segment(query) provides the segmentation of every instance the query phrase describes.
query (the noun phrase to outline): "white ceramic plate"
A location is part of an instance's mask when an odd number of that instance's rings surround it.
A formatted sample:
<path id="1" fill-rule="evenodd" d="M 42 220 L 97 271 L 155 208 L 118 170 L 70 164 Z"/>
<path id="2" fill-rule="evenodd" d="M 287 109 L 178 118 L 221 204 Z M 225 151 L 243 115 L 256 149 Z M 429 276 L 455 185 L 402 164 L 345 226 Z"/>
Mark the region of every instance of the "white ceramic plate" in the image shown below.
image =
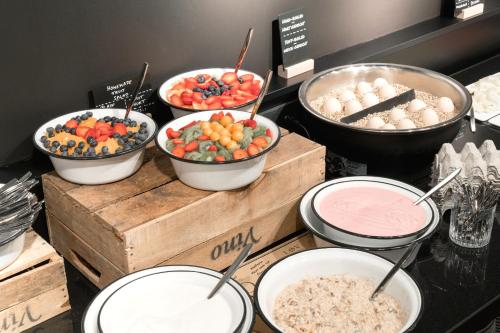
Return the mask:
<path id="1" fill-rule="evenodd" d="M 278 327 L 273 319 L 272 312 L 275 300 L 279 293 L 289 285 L 296 283 L 305 278 L 346 274 L 371 279 L 376 286 L 393 266 L 391 262 L 381 257 L 363 251 L 343 248 L 323 248 L 302 251 L 291 255 L 273 264 L 262 274 L 256 284 L 254 298 L 257 310 L 268 325 L 279 331 Z M 400 269 L 386 286 L 385 292 L 398 300 L 401 306 L 407 312 L 407 320 L 400 332 L 404 332 L 413 327 L 419 318 L 422 310 L 422 295 L 419 287 L 413 279 L 407 273 Z"/>
<path id="2" fill-rule="evenodd" d="M 87 307 L 82 319 L 82 333 L 99 333 L 98 320 L 99 312 L 108 298 L 114 293 L 122 287 L 139 278 L 158 273 L 182 271 L 189 270 L 207 274 L 217 278 L 221 278 L 222 274 L 205 268 L 193 266 L 165 266 L 148 269 L 130 274 L 114 282 L 102 290 Z M 229 285 L 235 288 L 239 294 L 243 297 L 245 311 L 246 315 L 240 332 L 245 333 L 251 332 L 255 319 L 255 315 L 252 302 L 250 297 L 244 288 L 240 284 L 233 280 L 229 280 Z"/>
<path id="3" fill-rule="evenodd" d="M 175 171 L 180 181 L 194 188 L 213 191 L 232 190 L 248 185 L 254 181 L 261 175 L 264 168 L 267 155 L 273 148 L 277 146 L 280 140 L 280 131 L 278 126 L 271 119 L 258 115 L 253 119 L 260 125 L 270 129 L 272 136 L 272 141 L 265 149 L 258 154 L 242 159 L 223 162 L 194 161 L 181 158 L 174 155 L 166 149 L 166 143 L 168 139 L 166 133 L 166 129 L 170 127 L 176 130 L 185 126 L 193 121 L 204 120 L 209 120 L 212 114 L 220 112 L 221 111 L 201 111 L 203 112 L 192 113 L 186 116 L 173 120 L 162 127 L 159 131 L 156 137 L 156 145 L 169 156 Z M 248 119 L 248 113 L 242 111 L 226 110 L 221 110 L 225 113 L 230 111 L 236 121 Z"/>
<path id="4" fill-rule="evenodd" d="M 330 193 L 340 190 L 352 188 L 376 188 L 393 191 L 403 195 L 412 201 L 416 200 L 425 193 L 409 184 L 386 178 L 378 177 L 359 176 L 361 177 L 345 177 L 331 181 L 328 185 L 321 188 L 315 193 L 311 204 L 313 212 L 321 223 L 318 225 L 319 231 L 341 242 L 351 244 L 364 244 L 373 247 L 398 246 L 407 244 L 411 241 L 417 239 L 432 223 L 433 219 L 439 219 L 439 212 L 434 202 L 430 198 L 419 205 L 424 209 L 425 217 L 425 223 L 420 230 L 405 235 L 393 236 L 375 236 L 358 234 L 338 227 L 327 222 L 320 214 L 320 205 Z"/>
<path id="5" fill-rule="evenodd" d="M 306 192 L 302 198 L 299 207 L 300 215 L 305 226 L 313 233 L 317 246 L 321 247 L 334 245 L 361 249 L 376 253 L 394 262 L 398 260 L 403 254 L 408 246 L 414 242 L 420 242 L 430 237 L 439 225 L 440 219 L 434 220 L 425 233 L 415 240 L 410 242 L 406 245 L 398 246 L 388 246 L 376 247 L 368 245 L 364 242 L 344 243 L 337 239 L 338 238 L 328 236 L 321 232 L 319 227 L 322 223 L 314 214 L 311 207 L 311 203 L 315 193 L 322 188 L 331 184 L 334 180 L 328 181 L 315 186 Z M 406 260 L 404 267 L 408 266 L 415 258 L 418 253 L 419 245 L 417 247 L 412 255 Z"/>
<path id="6" fill-rule="evenodd" d="M 177 75 L 167 80 L 159 87 L 158 92 L 159 99 L 166 105 L 170 107 L 174 118 L 177 118 L 188 115 L 194 112 L 198 112 L 201 110 L 196 110 L 175 106 L 167 101 L 167 91 L 173 87 L 178 82 L 188 77 L 194 77 L 200 74 L 207 74 L 218 79 L 226 72 L 234 71 L 234 68 L 208 68 L 204 69 L 199 69 L 186 72 Z M 252 110 L 255 100 L 253 100 L 233 108 L 235 110 L 239 110 L 249 112 Z M 254 80 L 260 80 L 262 86 L 263 78 L 255 73 L 241 69 L 238 72 L 238 76 L 246 74 L 254 74 Z"/>

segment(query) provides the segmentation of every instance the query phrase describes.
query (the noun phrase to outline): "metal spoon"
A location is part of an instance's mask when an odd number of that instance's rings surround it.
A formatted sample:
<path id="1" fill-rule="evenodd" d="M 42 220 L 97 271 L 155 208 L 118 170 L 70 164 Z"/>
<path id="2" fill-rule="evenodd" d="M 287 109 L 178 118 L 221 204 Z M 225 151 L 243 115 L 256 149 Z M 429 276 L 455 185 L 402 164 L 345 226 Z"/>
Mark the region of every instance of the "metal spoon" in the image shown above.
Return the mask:
<path id="1" fill-rule="evenodd" d="M 239 255 L 233 263 L 228 269 L 210 293 L 207 298 L 207 299 L 211 299 L 217 292 L 232 276 L 238 268 L 242 262 L 244 262 L 250 253 L 250 251 L 253 245 L 252 243 L 248 243 L 243 249 Z"/>
<path id="2" fill-rule="evenodd" d="M 430 190 L 414 202 L 413 201 L 413 205 L 416 205 L 420 203 L 426 199 L 439 189 L 446 185 L 456 177 L 461 172 L 461 168 L 459 168 L 455 170 Z"/>
<path id="3" fill-rule="evenodd" d="M 253 34 L 253 28 L 250 28 L 247 34 L 245 42 L 242 48 L 237 62 L 235 66 L 235 73 L 236 75 L 239 69 L 240 69 L 248 50 Z"/>
<path id="4" fill-rule="evenodd" d="M 371 296 L 370 295 L 370 300 L 373 301 L 378 294 L 385 289 L 385 288 L 387 284 L 395 274 L 401 267 L 413 251 L 419 242 L 415 242 L 408 248 L 400 259 L 393 267 L 380 283 L 375 289 Z"/>
<path id="5" fill-rule="evenodd" d="M 141 88 L 142 88 L 149 66 L 150 65 L 146 62 L 145 61 L 143 68 L 138 85 L 137 85 L 130 102 L 126 109 L 126 113 L 124 119 L 128 119 L 129 114 L 132 109 L 133 106 Z"/>
<path id="6" fill-rule="evenodd" d="M 264 98 L 264 97 L 267 93 L 272 76 L 273 72 L 272 70 L 268 70 L 262 86 L 262 88 L 258 97 L 253 107 L 251 114 L 250 119 L 254 118 Z"/>

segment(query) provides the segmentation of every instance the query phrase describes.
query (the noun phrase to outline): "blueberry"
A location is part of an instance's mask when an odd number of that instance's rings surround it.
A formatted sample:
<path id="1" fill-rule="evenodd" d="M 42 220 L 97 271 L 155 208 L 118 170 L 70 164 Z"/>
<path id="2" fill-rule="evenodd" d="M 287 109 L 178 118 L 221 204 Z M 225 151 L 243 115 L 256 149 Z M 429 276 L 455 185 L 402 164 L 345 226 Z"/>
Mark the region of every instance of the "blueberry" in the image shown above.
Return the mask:
<path id="1" fill-rule="evenodd" d="M 90 117 L 86 114 L 84 114 L 80 116 L 81 120 L 86 120 Z"/>
<path id="2" fill-rule="evenodd" d="M 43 144 L 46 140 L 47 142 L 47 135 L 46 137 L 45 135 L 41 137 L 40 140 Z"/>
<path id="3" fill-rule="evenodd" d="M 208 91 L 205 91 L 203 94 L 207 97 L 212 95 L 212 92 Z"/>
<path id="4" fill-rule="evenodd" d="M 70 131 L 70 132 L 72 135 L 76 135 L 76 128 L 72 128 Z"/>
<path id="5" fill-rule="evenodd" d="M 221 94 L 221 89 L 220 88 L 216 88 L 214 93 L 216 94 L 214 95 L 220 96 Z"/>
<path id="6" fill-rule="evenodd" d="M 91 153 L 94 152 L 95 154 L 95 148 L 91 146 L 90 146 L 87 151 L 87 152 Z"/>
<path id="7" fill-rule="evenodd" d="M 142 128 L 137 132 L 140 134 L 142 134 L 147 133 L 147 129 L 146 128 Z"/>
<path id="8" fill-rule="evenodd" d="M 140 128 L 147 128 L 147 123 L 146 122 L 142 122 L 140 125 Z"/>
<path id="9" fill-rule="evenodd" d="M 120 134 L 118 133 L 113 133 L 112 137 L 115 138 L 120 138 Z"/>
<path id="10" fill-rule="evenodd" d="M 58 125 L 56 125 L 55 129 L 56 133 L 58 133 L 62 131 L 62 127 L 59 123 Z"/>
<path id="11" fill-rule="evenodd" d="M 46 140 L 48 141 L 43 142 L 43 146 L 46 148 L 49 148 L 51 143 L 49 142 L 51 141 Z"/>
<path id="12" fill-rule="evenodd" d="M 57 147 L 53 146 L 50 147 L 50 152 L 53 153 L 55 153 L 57 151 Z"/>
<path id="13" fill-rule="evenodd" d="M 82 122 L 81 121 L 81 116 L 77 116 L 76 115 L 75 120 L 77 120 L 78 123 Z"/>
<path id="14" fill-rule="evenodd" d="M 142 144 L 144 142 L 142 140 L 138 139 L 135 140 L 135 145 L 138 146 Z"/>
<path id="15" fill-rule="evenodd" d="M 79 155 L 76 151 L 76 149 L 71 155 L 71 157 L 78 157 Z"/>
<path id="16" fill-rule="evenodd" d="M 104 154 L 108 154 L 109 152 L 109 148 L 107 146 L 103 146 L 101 150 L 102 153 Z"/>
<path id="17" fill-rule="evenodd" d="M 54 132 L 54 128 L 53 127 L 48 127 L 46 130 L 48 134 L 49 132 L 49 134 Z"/>
<path id="18" fill-rule="evenodd" d="M 86 140 L 89 144 L 95 140 L 92 136 L 88 136 Z"/>
<path id="19" fill-rule="evenodd" d="M 116 119 L 115 122 L 118 123 L 123 123 L 123 119 Z"/>
<path id="20" fill-rule="evenodd" d="M 61 146 L 60 145 L 59 141 L 56 140 L 52 142 L 52 146 L 57 148 L 57 147 Z"/>
<path id="21" fill-rule="evenodd" d="M 147 140 L 148 136 L 148 134 L 146 133 L 142 133 L 144 134 L 139 134 L 137 137 L 137 139 L 144 141 Z"/>
<path id="22" fill-rule="evenodd" d="M 82 149 L 84 149 L 82 148 L 86 145 L 85 144 L 82 140 L 80 143 L 79 141 L 78 147 Z"/>
<path id="23" fill-rule="evenodd" d="M 220 87 L 224 86 L 224 82 L 220 80 L 218 80 L 217 83 Z"/>
<path id="24" fill-rule="evenodd" d="M 114 116 L 112 118 L 111 116 L 111 121 L 116 122 L 116 121 L 118 118 Z"/>
<path id="25" fill-rule="evenodd" d="M 76 149 L 75 147 L 74 153 L 81 154 L 82 152 L 82 148 L 78 147 Z"/>
<path id="26" fill-rule="evenodd" d="M 199 83 L 203 83 L 205 82 L 205 78 L 204 75 L 201 75 L 197 76 L 197 82 Z"/>
<path id="27" fill-rule="evenodd" d="M 223 85 L 220 89 L 221 94 L 222 93 L 226 91 L 228 89 L 224 86 Z"/>
<path id="28" fill-rule="evenodd" d="M 124 145 L 123 148 L 124 151 L 130 150 L 132 148 L 128 145 Z"/>
<path id="29" fill-rule="evenodd" d="M 68 156 L 68 152 L 67 151 L 63 151 L 62 153 L 61 151 L 61 156 Z"/>
<path id="30" fill-rule="evenodd" d="M 211 86 L 208 87 L 208 89 L 211 93 L 212 92 L 215 90 L 215 87 L 211 85 Z"/>
<path id="31" fill-rule="evenodd" d="M 137 126 L 137 122 L 135 121 L 131 121 L 130 125 L 131 123 L 131 127 L 136 127 Z"/>
<path id="32" fill-rule="evenodd" d="M 61 145 L 59 148 L 59 149 L 61 152 L 69 150 L 67 149 L 69 148 L 65 145 Z"/>
<path id="33" fill-rule="evenodd" d="M 96 141 L 92 141 L 88 144 L 92 147 L 93 147 L 97 146 L 97 142 Z"/>
<path id="34" fill-rule="evenodd" d="M 125 141 L 121 138 L 119 139 L 118 140 L 118 144 L 123 145 L 121 146 L 125 145 Z"/>
<path id="35" fill-rule="evenodd" d="M 115 152 L 115 153 L 119 153 L 123 152 L 123 148 L 120 147 L 116 149 Z"/>
<path id="36" fill-rule="evenodd" d="M 126 143 L 127 141 L 128 143 L 129 137 L 128 139 L 128 135 L 125 135 L 120 138 Z"/>
<path id="37" fill-rule="evenodd" d="M 64 132 L 69 133 L 71 130 L 71 128 L 65 127 L 63 128 Z"/>
<path id="38" fill-rule="evenodd" d="M 75 146 L 76 144 L 77 143 L 73 140 L 69 140 L 67 144 L 68 147 L 71 148 Z"/>
<path id="39" fill-rule="evenodd" d="M 96 155 L 96 153 L 94 152 L 89 152 L 88 155 L 90 157 L 95 157 Z"/>
<path id="40" fill-rule="evenodd" d="M 202 98 L 204 101 L 207 97 L 205 94 L 202 94 Z"/>
<path id="41" fill-rule="evenodd" d="M 92 117 L 93 115 L 94 114 L 90 111 L 87 111 L 86 114 L 88 117 Z"/>
<path id="42" fill-rule="evenodd" d="M 111 117 L 109 116 L 105 116 L 104 119 L 105 122 L 110 122 L 111 121 Z"/>
<path id="43" fill-rule="evenodd" d="M 196 87 L 192 90 L 195 92 L 202 92 L 202 89 L 198 88 L 200 87 Z"/>

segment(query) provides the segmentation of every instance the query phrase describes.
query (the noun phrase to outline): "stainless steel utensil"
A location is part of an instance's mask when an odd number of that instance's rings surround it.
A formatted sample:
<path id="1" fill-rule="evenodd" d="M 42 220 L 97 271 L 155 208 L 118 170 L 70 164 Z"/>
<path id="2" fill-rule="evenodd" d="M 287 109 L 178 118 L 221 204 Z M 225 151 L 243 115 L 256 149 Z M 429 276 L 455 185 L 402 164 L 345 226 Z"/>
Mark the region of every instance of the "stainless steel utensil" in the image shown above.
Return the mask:
<path id="1" fill-rule="evenodd" d="M 264 79 L 263 85 L 259 95 L 253 107 L 251 114 L 250 119 L 253 119 L 255 116 L 269 88 L 270 81 L 272 77 L 273 71 L 269 69 Z"/>
<path id="2" fill-rule="evenodd" d="M 419 242 L 414 242 L 406 251 L 400 259 L 393 267 L 384 278 L 376 288 L 370 297 L 370 300 L 373 301 L 380 292 L 384 290 L 387 284 L 392 278 L 395 274 L 402 266 L 408 257 L 412 254 L 416 247 Z"/>
<path id="3" fill-rule="evenodd" d="M 134 103 L 144 83 L 145 78 L 149 67 L 149 63 L 145 62 L 143 68 L 139 81 L 134 92 L 131 100 L 128 106 L 127 106 L 125 115 L 124 119 L 128 119 L 129 114 L 132 109 Z"/>
<path id="4" fill-rule="evenodd" d="M 420 203 L 429 197 L 434 193 L 454 179 L 459 175 L 462 169 L 458 168 L 451 173 L 441 181 L 437 184 L 430 190 L 414 202 L 413 205 L 416 205 Z"/>
<path id="5" fill-rule="evenodd" d="M 228 269 L 223 276 L 219 281 L 214 288 L 210 293 L 207 298 L 207 299 L 211 299 L 217 292 L 232 276 L 241 264 L 243 262 L 244 262 L 250 253 L 253 243 L 248 243 L 243 249 L 239 255 L 233 263 Z"/>

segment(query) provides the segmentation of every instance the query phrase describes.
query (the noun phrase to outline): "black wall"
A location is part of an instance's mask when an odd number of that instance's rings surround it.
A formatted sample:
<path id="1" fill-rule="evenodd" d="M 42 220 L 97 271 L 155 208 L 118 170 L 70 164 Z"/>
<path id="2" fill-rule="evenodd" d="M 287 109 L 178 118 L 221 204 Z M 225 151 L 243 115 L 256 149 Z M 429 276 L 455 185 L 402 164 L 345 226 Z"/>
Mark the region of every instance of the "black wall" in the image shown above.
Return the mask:
<path id="1" fill-rule="evenodd" d="M 2 100 L 1 107 L 1 121 L 0 166 L 30 157 L 32 151 L 31 134 L 40 124 L 56 115 L 88 107 L 88 91 L 100 84 L 129 75 L 137 75 L 143 61 L 150 61 L 152 82 L 155 87 L 171 75 L 188 69 L 211 66 L 231 66 L 234 62 L 249 26 L 255 27 L 254 41 L 243 67 L 262 73 L 271 66 L 271 22 L 279 13 L 298 7 L 305 7 L 310 31 L 311 55 L 315 58 L 389 33 L 439 15 L 440 0 L 265 0 L 236 1 L 222 0 L 82 0 L 78 1 L 58 0 L 5 0 L 0 2 L 0 30 L 2 34 L 0 57 L 1 70 L 0 88 Z"/>

